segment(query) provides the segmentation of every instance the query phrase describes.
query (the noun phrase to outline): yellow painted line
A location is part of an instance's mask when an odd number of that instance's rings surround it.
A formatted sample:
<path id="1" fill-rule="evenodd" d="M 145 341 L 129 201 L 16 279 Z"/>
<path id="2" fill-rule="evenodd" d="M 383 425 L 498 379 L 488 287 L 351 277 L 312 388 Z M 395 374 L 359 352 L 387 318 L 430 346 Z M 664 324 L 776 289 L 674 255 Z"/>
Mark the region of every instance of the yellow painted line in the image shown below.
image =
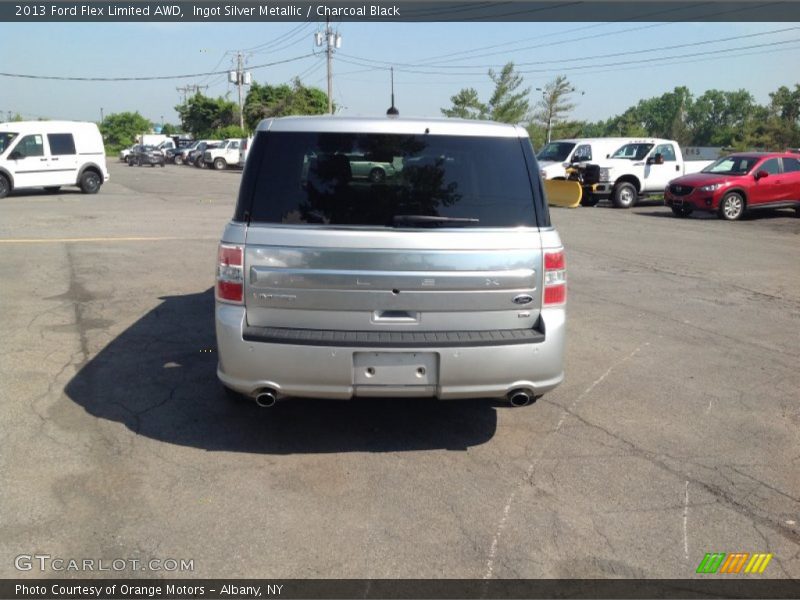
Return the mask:
<path id="1" fill-rule="evenodd" d="M 56 238 L 34 239 L 0 239 L 0 244 L 35 244 L 58 243 L 106 242 L 118 242 L 161 241 L 186 241 L 209 240 L 218 240 L 218 238 L 210 237 L 178 237 L 169 236 L 165 237 L 105 237 L 83 238 Z"/>

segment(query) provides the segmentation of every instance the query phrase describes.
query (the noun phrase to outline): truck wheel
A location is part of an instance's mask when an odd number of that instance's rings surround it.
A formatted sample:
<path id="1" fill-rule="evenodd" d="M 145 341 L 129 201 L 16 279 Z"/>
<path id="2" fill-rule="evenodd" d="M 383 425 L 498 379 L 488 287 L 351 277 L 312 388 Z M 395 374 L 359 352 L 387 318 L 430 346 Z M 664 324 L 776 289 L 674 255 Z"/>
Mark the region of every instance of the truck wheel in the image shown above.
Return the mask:
<path id="1" fill-rule="evenodd" d="M 215 169 L 218 170 L 223 170 L 227 168 L 227 164 L 225 160 L 223 158 L 219 157 L 214 160 L 213 164 Z"/>
<path id="2" fill-rule="evenodd" d="M 628 182 L 624 182 L 616 185 L 612 193 L 612 201 L 614 206 L 618 208 L 629 208 L 635 205 L 638 198 L 638 194 L 634 185 Z"/>
<path id="3" fill-rule="evenodd" d="M 0 175 L 0 198 L 4 198 L 9 194 L 11 190 L 11 186 L 9 180 L 4 175 Z"/>
<path id="4" fill-rule="evenodd" d="M 180 155 L 176 155 L 174 158 L 174 164 L 178 165 L 182 165 L 183 163 L 183 159 Z"/>
<path id="5" fill-rule="evenodd" d="M 725 195 L 720 202 L 718 211 L 718 215 L 721 219 L 733 221 L 738 219 L 744 214 L 745 204 L 744 198 L 738 193 L 734 192 L 730 192 Z"/>
<path id="6" fill-rule="evenodd" d="M 87 171 L 81 176 L 79 184 L 81 191 L 86 194 L 94 194 L 98 192 L 102 183 L 100 176 L 95 171 Z"/>

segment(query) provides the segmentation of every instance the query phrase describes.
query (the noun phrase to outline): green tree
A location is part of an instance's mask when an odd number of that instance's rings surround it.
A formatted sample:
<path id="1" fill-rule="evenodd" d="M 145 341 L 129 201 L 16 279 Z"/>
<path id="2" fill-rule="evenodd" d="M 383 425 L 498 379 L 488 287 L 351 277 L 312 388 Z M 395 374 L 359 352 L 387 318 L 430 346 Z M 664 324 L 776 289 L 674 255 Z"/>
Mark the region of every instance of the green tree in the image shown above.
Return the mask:
<path id="1" fill-rule="evenodd" d="M 152 126 L 151 122 L 137 112 L 123 112 L 106 115 L 99 127 L 103 136 L 106 147 L 112 149 L 126 147 L 132 145 L 135 141 L 136 136 L 142 134 L 149 132 Z"/>
<path id="2" fill-rule="evenodd" d="M 236 104 L 223 98 L 212 98 L 198 93 L 183 104 L 176 106 L 175 109 L 180 116 L 183 128 L 198 138 L 209 137 L 213 135 L 215 131 L 238 122 L 238 108 Z"/>
<path id="3" fill-rule="evenodd" d="M 489 76 L 495 84 L 494 92 L 488 102 L 488 112 L 491 119 L 498 122 L 518 124 L 528 120 L 530 113 L 530 104 L 528 99 L 530 88 L 521 89 L 523 82 L 522 76 L 514 70 L 514 62 L 508 62 L 499 73 L 489 70 Z"/>
<path id="4" fill-rule="evenodd" d="M 520 123 L 525 121 L 529 118 L 530 106 L 528 98 L 531 88 L 520 89 L 523 84 L 523 77 L 515 71 L 513 62 L 508 62 L 499 73 L 490 69 L 488 75 L 495 85 L 493 93 L 487 103 L 481 102 L 477 92 L 474 88 L 463 88 L 455 95 L 451 97 L 451 107 L 440 109 L 443 115 L 450 117 L 456 117 L 470 119 L 484 119 L 488 118 L 499 122 L 510 123 Z"/>
<path id="5" fill-rule="evenodd" d="M 214 137 L 218 139 L 241 138 L 247 137 L 247 132 L 243 129 L 237 125 L 230 125 L 217 130 L 214 133 Z"/>
<path id="6" fill-rule="evenodd" d="M 299 78 L 295 78 L 290 84 L 274 85 L 253 83 L 249 90 L 244 103 L 244 114 L 246 125 L 253 130 L 261 119 L 275 117 L 295 115 L 318 115 L 327 113 L 327 94 L 320 89 L 303 85 Z"/>
<path id="7" fill-rule="evenodd" d="M 477 91 L 473 88 L 464 88 L 455 95 L 451 97 L 451 107 L 446 109 L 444 108 L 440 109 L 443 116 L 466 119 L 486 119 L 488 110 L 486 105 L 480 102 Z"/>
<path id="8" fill-rule="evenodd" d="M 549 142 L 552 138 L 553 128 L 560 122 L 564 121 L 569 113 L 575 108 L 575 104 L 570 101 L 570 96 L 575 90 L 568 80 L 566 76 L 561 75 L 545 85 L 542 91 L 542 97 L 537 103 L 532 123 L 545 130 L 545 141 Z"/>
<path id="9" fill-rule="evenodd" d="M 754 97 L 747 91 L 743 89 L 731 92 L 712 89 L 708 90 L 693 102 L 688 112 L 688 123 L 692 133 L 692 145 L 703 146 L 712 146 L 735 147 L 741 146 L 745 141 L 745 135 L 755 107 Z"/>

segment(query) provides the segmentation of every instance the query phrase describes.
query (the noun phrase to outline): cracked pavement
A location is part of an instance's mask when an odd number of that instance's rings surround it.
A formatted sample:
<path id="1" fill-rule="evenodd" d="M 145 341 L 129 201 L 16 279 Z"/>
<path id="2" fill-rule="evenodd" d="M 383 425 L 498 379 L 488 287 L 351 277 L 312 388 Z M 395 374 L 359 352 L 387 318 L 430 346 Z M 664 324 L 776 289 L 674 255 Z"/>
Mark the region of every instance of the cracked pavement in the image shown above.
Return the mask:
<path id="1" fill-rule="evenodd" d="M 113 162 L 110 182 L 94 197 L 66 190 L 57 195 L 23 194 L 0 200 L 0 312 L 0 577 L 56 576 L 60 573 L 17 572 L 13 557 L 38 552 L 61 558 L 194 559 L 194 572 L 121 572 L 120 576 L 394 578 L 691 577 L 706 552 L 771 552 L 775 556 L 762 577 L 800 577 L 800 220 L 789 211 L 777 211 L 731 224 L 711 218 L 674 219 L 665 208 L 649 203 L 628 212 L 606 208 L 551 211 L 567 250 L 570 292 L 566 383 L 530 407 L 515 409 L 487 401 L 440 403 L 421 400 L 294 401 L 266 411 L 225 399 L 215 377 L 212 279 L 218 237 L 233 208 L 240 175 L 169 166 L 165 169 L 128 168 Z M 7 243 L 35 237 L 43 243 Z"/>

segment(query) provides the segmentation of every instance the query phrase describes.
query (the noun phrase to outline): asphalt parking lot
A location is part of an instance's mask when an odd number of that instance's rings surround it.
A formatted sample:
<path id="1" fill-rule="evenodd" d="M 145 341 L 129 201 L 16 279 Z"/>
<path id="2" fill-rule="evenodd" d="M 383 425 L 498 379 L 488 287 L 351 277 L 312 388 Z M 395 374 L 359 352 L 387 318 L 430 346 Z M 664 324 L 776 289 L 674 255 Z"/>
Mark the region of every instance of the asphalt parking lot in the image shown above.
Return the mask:
<path id="1" fill-rule="evenodd" d="M 165 169 L 131 168 L 111 162 L 111 180 L 95 197 L 68 190 L 56 195 L 25 193 L 0 200 L 0 396 L 0 577 L 56 576 L 64 573 L 16 570 L 15 556 L 38 553 L 68 559 L 192 559 L 194 571 L 179 573 L 123 571 L 120 576 L 423 578 L 617 577 L 690 578 L 706 552 L 771 552 L 775 556 L 762 577 L 800 577 L 800 219 L 791 211 L 777 211 L 732 224 L 712 218 L 674 219 L 666 208 L 651 203 L 626 212 L 604 207 L 551 211 L 567 250 L 570 292 L 566 382 L 531 406 L 517 409 L 487 402 L 442 403 L 420 400 L 294 401 L 269 409 L 227 401 L 216 382 L 212 290 L 217 240 L 232 210 L 241 174 L 167 165 Z"/>

